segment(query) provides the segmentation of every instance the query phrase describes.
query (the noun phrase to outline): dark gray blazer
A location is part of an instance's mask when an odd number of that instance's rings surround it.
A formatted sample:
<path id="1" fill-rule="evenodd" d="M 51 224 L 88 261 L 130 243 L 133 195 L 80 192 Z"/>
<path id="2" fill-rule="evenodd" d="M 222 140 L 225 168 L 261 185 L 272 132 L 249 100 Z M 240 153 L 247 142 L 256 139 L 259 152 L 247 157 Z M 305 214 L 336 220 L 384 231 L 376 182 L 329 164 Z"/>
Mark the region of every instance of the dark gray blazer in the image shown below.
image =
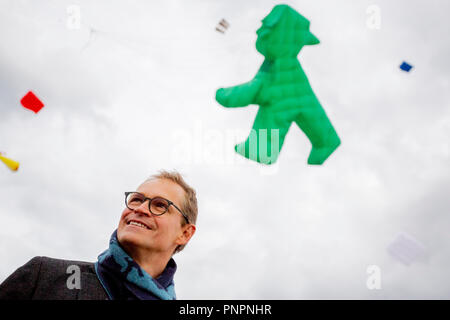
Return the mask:
<path id="1" fill-rule="evenodd" d="M 103 287 L 97 278 L 94 267 L 94 263 L 79 261 L 75 261 L 56 259 L 45 257 L 35 257 L 28 262 L 13 273 L 0 285 L 0 300 L 106 300 L 108 297 Z M 80 288 L 69 288 L 67 284 L 68 278 L 76 273 L 68 266 L 73 265 L 78 266 L 80 271 Z"/>

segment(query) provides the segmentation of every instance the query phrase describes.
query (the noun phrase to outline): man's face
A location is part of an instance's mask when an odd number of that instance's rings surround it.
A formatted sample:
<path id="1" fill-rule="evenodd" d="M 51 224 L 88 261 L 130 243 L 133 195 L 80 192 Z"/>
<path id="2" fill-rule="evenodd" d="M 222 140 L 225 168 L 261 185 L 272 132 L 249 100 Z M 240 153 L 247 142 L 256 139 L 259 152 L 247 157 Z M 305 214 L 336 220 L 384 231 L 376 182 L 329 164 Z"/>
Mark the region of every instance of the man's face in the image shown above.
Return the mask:
<path id="1" fill-rule="evenodd" d="M 134 250 L 146 250 L 154 252 L 168 252 L 172 253 L 175 248 L 185 240 L 183 237 L 183 228 L 181 223 L 184 219 L 180 212 L 173 206 L 170 206 L 167 212 L 160 216 L 155 216 L 150 213 L 149 208 L 149 200 L 147 200 L 136 209 L 132 210 L 125 207 L 120 218 L 117 234 L 119 242 L 131 255 Z M 180 209 L 185 193 L 181 186 L 170 180 L 164 179 L 157 179 L 144 182 L 136 191 L 150 198 L 161 197 L 171 201 Z M 131 221 L 139 222 L 147 226 L 146 228 L 130 224 Z"/>

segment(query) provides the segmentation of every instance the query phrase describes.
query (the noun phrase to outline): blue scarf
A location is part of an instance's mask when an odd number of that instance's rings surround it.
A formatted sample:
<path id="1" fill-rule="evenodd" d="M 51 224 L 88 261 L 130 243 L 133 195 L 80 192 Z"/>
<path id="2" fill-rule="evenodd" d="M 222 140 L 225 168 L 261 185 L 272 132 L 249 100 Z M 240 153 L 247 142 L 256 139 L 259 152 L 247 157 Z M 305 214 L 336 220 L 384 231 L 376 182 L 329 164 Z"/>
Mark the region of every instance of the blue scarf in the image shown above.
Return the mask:
<path id="1" fill-rule="evenodd" d="M 161 275 L 156 279 L 153 278 L 134 261 L 123 249 L 120 245 L 117 239 L 117 230 L 115 230 L 111 236 L 108 249 L 98 256 L 98 260 L 95 264 L 95 269 L 97 276 L 108 295 L 111 300 L 175 300 L 176 298 L 174 287 L 173 277 L 177 267 L 175 261 L 171 258 Z"/>

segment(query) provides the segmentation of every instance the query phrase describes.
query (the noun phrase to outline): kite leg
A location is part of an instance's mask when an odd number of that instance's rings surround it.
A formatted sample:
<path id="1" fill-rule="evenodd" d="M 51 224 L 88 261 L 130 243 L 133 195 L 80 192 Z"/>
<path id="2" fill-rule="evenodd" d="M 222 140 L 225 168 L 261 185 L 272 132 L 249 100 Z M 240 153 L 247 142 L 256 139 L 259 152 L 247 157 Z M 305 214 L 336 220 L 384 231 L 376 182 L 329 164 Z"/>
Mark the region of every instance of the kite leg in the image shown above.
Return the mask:
<path id="1" fill-rule="evenodd" d="M 296 119 L 295 121 L 300 128 L 306 135 L 312 144 L 312 148 L 308 160 L 308 164 L 322 164 L 334 151 L 340 144 L 341 142 L 337 134 L 322 107 L 315 97 L 310 100 L 310 102 Z"/>
<path id="2" fill-rule="evenodd" d="M 264 164 L 272 164 L 276 162 L 280 151 L 289 128 L 291 121 L 278 117 L 277 114 L 270 111 L 265 110 L 260 107 L 254 122 L 253 127 L 248 138 L 247 138 L 245 142 L 238 144 L 235 147 L 236 152 L 249 159 Z"/>

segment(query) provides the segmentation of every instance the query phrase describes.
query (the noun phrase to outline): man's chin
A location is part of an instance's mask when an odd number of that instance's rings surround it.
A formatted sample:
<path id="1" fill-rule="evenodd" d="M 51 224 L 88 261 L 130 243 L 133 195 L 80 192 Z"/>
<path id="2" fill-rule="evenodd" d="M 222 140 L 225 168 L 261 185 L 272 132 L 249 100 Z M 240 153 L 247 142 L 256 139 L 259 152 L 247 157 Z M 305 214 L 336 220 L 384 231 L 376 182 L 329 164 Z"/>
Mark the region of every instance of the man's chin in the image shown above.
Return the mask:
<path id="1" fill-rule="evenodd" d="M 145 239 L 142 239 L 144 235 L 139 232 L 128 230 L 119 230 L 118 233 L 117 237 L 121 245 L 143 246 Z"/>

